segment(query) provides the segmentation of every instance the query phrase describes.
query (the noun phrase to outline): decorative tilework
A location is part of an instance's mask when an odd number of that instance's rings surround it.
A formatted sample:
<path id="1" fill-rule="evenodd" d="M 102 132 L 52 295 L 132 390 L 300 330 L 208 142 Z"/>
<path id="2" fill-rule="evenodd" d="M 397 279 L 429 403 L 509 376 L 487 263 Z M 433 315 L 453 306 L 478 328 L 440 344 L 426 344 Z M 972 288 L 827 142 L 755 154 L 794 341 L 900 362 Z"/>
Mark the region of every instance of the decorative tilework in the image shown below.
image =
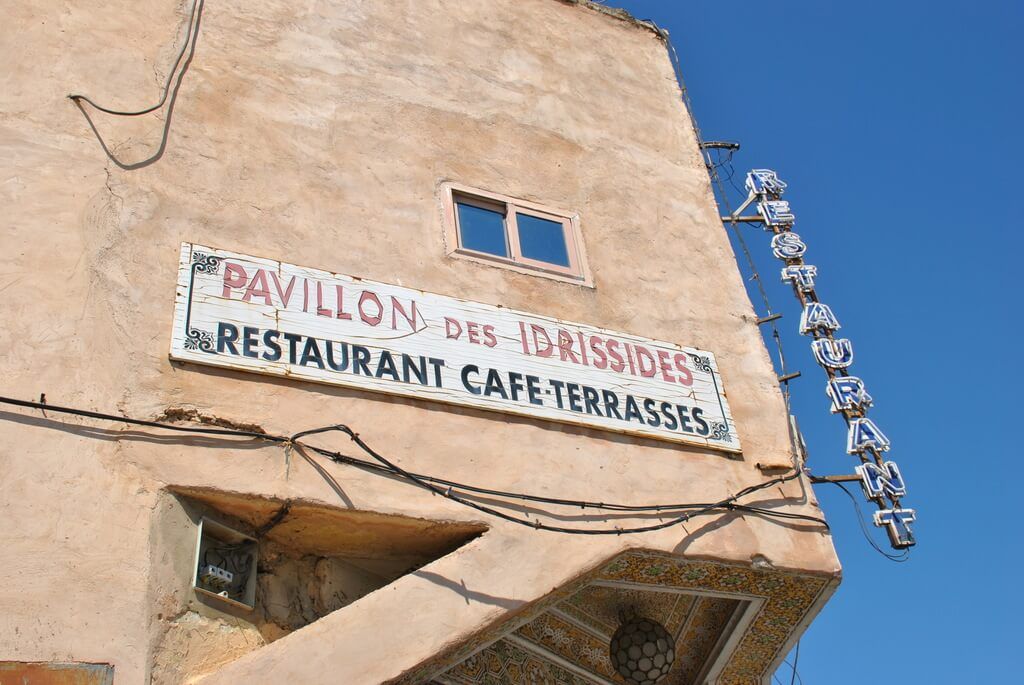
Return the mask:
<path id="1" fill-rule="evenodd" d="M 559 609 L 610 637 L 615 631 L 620 623 L 619 612 L 634 606 L 638 614 L 658 621 L 672 634 L 676 633 L 693 597 L 670 592 L 662 592 L 643 589 L 627 589 L 596 585 L 592 585 L 582 589 L 560 604 Z M 676 609 L 680 601 L 687 609 Z"/>
<path id="2" fill-rule="evenodd" d="M 601 632 L 607 632 L 610 608 L 598 609 L 584 599 L 604 596 L 593 581 L 610 581 L 645 586 L 642 590 L 634 587 L 612 588 L 612 592 L 625 592 L 633 599 L 637 592 L 644 600 L 670 595 L 664 589 L 701 591 L 735 595 L 737 599 L 714 599 L 703 606 L 704 598 L 667 600 L 651 610 L 667 613 L 667 621 L 677 628 L 687 619 L 678 644 L 684 646 L 688 635 L 697 649 L 707 650 L 703 658 L 695 654 L 691 668 L 671 672 L 666 685 L 688 685 L 703 666 L 740 600 L 759 597 L 763 602 L 716 681 L 718 685 L 758 685 L 793 632 L 798 629 L 824 592 L 838 580 L 827 576 L 801 574 L 705 561 L 689 560 L 657 552 L 635 551 L 623 554 L 573 582 L 569 583 L 518 613 L 485 629 L 454 649 L 440 654 L 393 681 L 393 685 L 419 685 L 435 678 L 458 685 L 489 685 L 493 682 L 521 683 L 526 680 L 454 680 L 455 674 L 467 679 L 467 672 L 485 673 L 472 670 L 482 654 L 492 655 L 502 636 L 518 630 L 556 606 L 575 620 Z M 539 682 L 564 683 L 553 676 Z M 509 666 L 518 675 L 523 664 Z M 515 646 L 505 642 L 502 655 Z M 551 625 L 550 614 L 546 614 L 543 625 Z M 566 671 L 581 684 L 587 682 Z M 578 656 L 570 661 L 583 666 Z"/>
<path id="3" fill-rule="evenodd" d="M 718 679 L 718 685 L 751 685 L 759 683 L 788 637 L 798 626 L 819 596 L 828 586 L 830 579 L 825 577 L 784 573 L 768 569 L 759 569 L 674 558 L 655 553 L 634 552 L 622 556 L 608 564 L 596 574 L 600 578 L 639 583 L 726 592 L 762 597 L 766 600 Z"/>
<path id="4" fill-rule="evenodd" d="M 516 635 L 528 640 L 572 662 L 576 663 L 588 671 L 609 678 L 614 677 L 609 655 L 609 641 L 595 636 L 551 613 L 544 613 L 517 630 Z"/>
<path id="5" fill-rule="evenodd" d="M 540 658 L 504 640 L 499 641 L 465 660 L 441 676 L 443 681 L 452 685 L 594 685 L 593 681 L 580 677 L 549 661 Z"/>
<path id="6" fill-rule="evenodd" d="M 695 682 L 701 670 L 711 655 L 729 620 L 740 605 L 740 600 L 711 597 L 698 597 L 695 602 L 685 625 L 678 635 L 676 653 L 676 662 L 670 682 L 688 685 Z"/>

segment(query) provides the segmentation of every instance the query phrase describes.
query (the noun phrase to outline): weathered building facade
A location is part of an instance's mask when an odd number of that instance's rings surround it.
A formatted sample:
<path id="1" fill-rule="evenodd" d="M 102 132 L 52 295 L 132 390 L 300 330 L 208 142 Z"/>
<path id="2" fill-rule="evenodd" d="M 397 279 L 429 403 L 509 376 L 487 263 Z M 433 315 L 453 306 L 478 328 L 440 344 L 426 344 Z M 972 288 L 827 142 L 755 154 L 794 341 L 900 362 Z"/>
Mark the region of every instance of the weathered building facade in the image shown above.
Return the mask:
<path id="1" fill-rule="evenodd" d="M 101 5 L 19 0 L 8 9 L 0 51 L 7 66 L 0 75 L 2 396 L 222 433 L 192 433 L 9 404 L 1 406 L 0 672 L 117 683 L 622 683 L 608 643 L 632 613 L 662 625 L 672 639 L 666 683 L 762 683 L 839 583 L 839 563 L 824 525 L 727 506 L 704 511 L 677 506 L 716 503 L 763 483 L 734 504 L 803 516 L 821 516 L 806 480 L 790 477 L 797 462 L 788 414 L 717 211 L 694 131 L 661 37 L 651 27 L 595 5 L 554 0 L 344 0 L 311 2 L 116 0 Z M 67 94 L 83 93 L 112 111 L 134 110 L 155 102 L 169 83 L 164 106 L 136 117 L 111 115 Z M 339 430 L 287 440 L 304 430 L 343 424 L 396 469 L 374 458 Z M 678 505 L 641 511 L 592 505 Z M 207 572 L 211 565 L 232 576 L 225 586 Z"/>

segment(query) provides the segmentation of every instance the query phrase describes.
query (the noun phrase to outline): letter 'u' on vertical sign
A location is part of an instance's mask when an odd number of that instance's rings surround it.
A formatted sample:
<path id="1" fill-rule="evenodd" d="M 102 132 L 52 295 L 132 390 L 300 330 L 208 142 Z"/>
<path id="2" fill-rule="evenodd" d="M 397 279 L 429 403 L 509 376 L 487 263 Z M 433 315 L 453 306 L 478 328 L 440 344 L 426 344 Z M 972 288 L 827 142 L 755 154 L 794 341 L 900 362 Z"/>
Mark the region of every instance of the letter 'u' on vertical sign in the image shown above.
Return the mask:
<path id="1" fill-rule="evenodd" d="M 853 349 L 850 340 L 843 338 L 839 339 L 823 338 L 812 341 L 812 350 L 818 363 L 824 367 L 834 369 L 843 369 L 851 365 L 853 360 Z"/>

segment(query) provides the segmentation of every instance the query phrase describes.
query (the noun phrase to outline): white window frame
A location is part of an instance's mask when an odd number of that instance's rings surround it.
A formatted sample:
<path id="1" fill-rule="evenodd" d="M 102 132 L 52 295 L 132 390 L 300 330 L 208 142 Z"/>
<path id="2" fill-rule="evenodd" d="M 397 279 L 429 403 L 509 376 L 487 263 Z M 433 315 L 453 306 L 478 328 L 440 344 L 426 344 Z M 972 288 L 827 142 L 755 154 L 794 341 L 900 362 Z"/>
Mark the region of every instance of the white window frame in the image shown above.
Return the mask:
<path id="1" fill-rule="evenodd" d="M 589 287 L 593 287 L 580 230 L 578 213 L 571 213 L 501 194 L 452 182 L 444 182 L 441 187 L 441 197 L 444 208 L 445 238 L 447 256 L 508 269 L 517 272 Z M 504 215 L 506 246 L 509 258 L 468 249 L 462 246 L 457 207 L 458 202 L 499 212 Z M 562 224 L 569 263 L 568 267 L 530 259 L 521 254 L 516 214 L 530 215 Z"/>

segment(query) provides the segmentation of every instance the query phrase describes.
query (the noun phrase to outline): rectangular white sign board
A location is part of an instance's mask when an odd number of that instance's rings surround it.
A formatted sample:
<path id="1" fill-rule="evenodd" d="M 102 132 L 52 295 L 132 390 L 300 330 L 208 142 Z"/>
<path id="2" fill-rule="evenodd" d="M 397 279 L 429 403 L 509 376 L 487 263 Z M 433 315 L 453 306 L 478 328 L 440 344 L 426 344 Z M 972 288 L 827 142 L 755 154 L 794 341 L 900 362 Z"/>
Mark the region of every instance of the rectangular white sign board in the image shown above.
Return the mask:
<path id="1" fill-rule="evenodd" d="M 177 360 L 436 401 L 737 452 L 740 447 L 714 356 L 708 352 L 480 303 L 186 243 L 182 245 L 170 357 Z"/>

